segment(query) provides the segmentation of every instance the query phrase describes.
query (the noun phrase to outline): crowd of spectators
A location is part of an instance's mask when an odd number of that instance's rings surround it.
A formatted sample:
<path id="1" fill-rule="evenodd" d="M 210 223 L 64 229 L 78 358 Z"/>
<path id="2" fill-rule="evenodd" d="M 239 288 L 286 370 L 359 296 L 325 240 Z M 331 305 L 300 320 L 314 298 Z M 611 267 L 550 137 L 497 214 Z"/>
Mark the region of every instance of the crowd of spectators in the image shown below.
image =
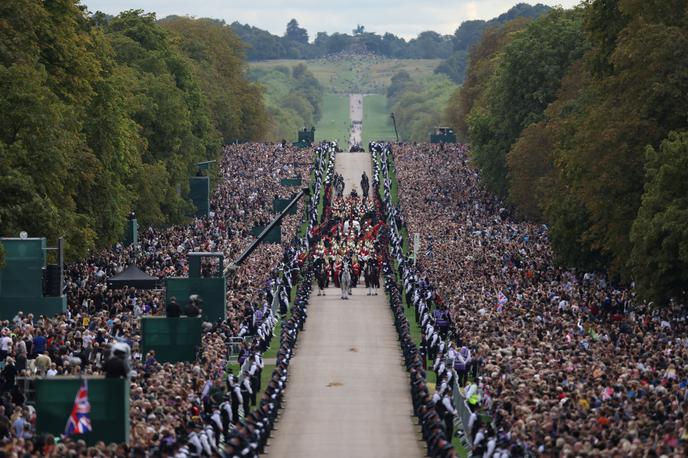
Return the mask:
<path id="1" fill-rule="evenodd" d="M 619 287 L 598 272 L 579 272 L 555 264 L 546 226 L 516 220 L 499 200 L 484 190 L 465 145 L 393 145 L 393 160 L 398 182 L 400 204 L 392 216 L 409 235 L 419 234 L 422 241 L 415 268 L 407 262 L 404 280 L 408 305 L 426 304 L 426 313 L 418 316 L 424 347 L 455 368 L 473 410 L 490 416 L 469 423 L 472 451 L 478 456 L 685 456 L 688 448 L 688 374 L 686 370 L 688 347 L 686 311 L 683 305 L 653 306 L 637 299 L 632 288 Z M 434 335 L 447 317 L 447 332 L 438 343 Z M 439 378 L 438 391 L 447 380 Z M 420 290 L 420 300 L 413 296 Z"/>
<path id="2" fill-rule="evenodd" d="M 12 320 L 1 323 L 0 355 L 2 392 L 0 408 L 0 436 L 3 440 L 0 450 L 15 454 L 36 453 L 48 456 L 144 455 L 158 449 L 171 453 L 192 450 L 199 444 L 207 455 L 207 443 L 215 439 L 212 453 L 220 450 L 216 425 L 212 418 L 222 397 L 210 398 L 218 390 L 229 398 L 234 386 L 242 384 L 241 375 L 228 373 L 227 338 L 258 332 L 256 318 L 270 315 L 271 291 L 276 281 L 287 285 L 287 277 L 300 260 L 299 253 L 307 244 L 297 238 L 298 226 L 304 218 L 302 201 L 295 215 L 287 215 L 282 222 L 282 243 L 260 245 L 228 282 L 228 319 L 220 323 L 204 323 L 202 353 L 195 363 L 157 363 L 154 354 L 141 355 L 138 319 L 143 314 L 160 315 L 165 313 L 163 290 L 110 289 L 106 280 L 132 264 L 154 277 L 186 276 L 188 271 L 186 253 L 199 251 L 222 252 L 227 263 L 237 256 L 254 238 L 250 233 L 253 226 L 265 224 L 273 218 L 273 197 L 289 198 L 295 189 L 279 184 L 282 178 L 301 177 L 306 183 L 313 167 L 313 150 L 266 144 L 227 145 L 220 165 L 209 217 L 195 219 L 189 224 L 163 228 L 151 227 L 140 230 L 138 246 L 118 245 L 85 261 L 65 266 L 65 290 L 68 296 L 68 313 L 51 318 L 20 313 Z M 83 442 L 67 440 L 56 445 L 53 437 L 35 434 L 35 410 L 27 403 L 16 377 L 102 374 L 111 345 L 125 342 L 131 349 L 131 440 L 128 446 L 99 444 L 96 448 L 87 448 Z M 234 423 L 232 441 L 225 433 L 226 445 L 238 455 L 257 447 L 246 448 L 246 440 L 256 434 L 248 409 L 241 408 L 247 423 Z M 258 358 L 272 335 L 267 333 L 246 349 L 245 358 Z M 301 323 L 298 312 L 294 323 L 281 327 L 288 343 L 295 338 L 293 328 Z M 310 205 L 306 221 L 315 222 L 316 203 Z M 307 295 L 301 294 L 299 304 L 304 308 Z M 259 410 L 272 411 L 268 406 L 260 405 Z M 252 404 L 259 404 L 254 393 Z"/>
<path id="3" fill-rule="evenodd" d="M 405 280 L 412 267 L 404 253 L 404 244 L 402 232 L 403 220 L 398 207 L 394 203 L 392 197 L 391 152 L 390 145 L 372 142 L 369 149 L 373 155 L 374 172 L 373 177 L 373 193 L 378 214 L 385 219 L 387 224 L 381 234 L 380 250 L 385 284 L 407 370 L 409 374 L 410 388 L 414 414 L 418 419 L 428 456 L 432 458 L 451 458 L 457 455 L 452 443 L 453 415 L 454 408 L 451 399 L 447 399 L 448 412 L 444 406 L 444 399 L 437 395 L 443 391 L 437 390 L 433 393 L 427 379 L 425 349 L 416 342 L 413 337 L 412 325 L 407 317 L 404 304 L 404 291 L 398 283 L 399 275 Z M 421 314 L 428 314 L 418 306 L 416 316 L 416 322 L 428 322 L 425 318 L 421 319 Z M 383 192 L 379 192 L 381 183 Z M 405 294 L 408 298 L 408 288 Z"/>

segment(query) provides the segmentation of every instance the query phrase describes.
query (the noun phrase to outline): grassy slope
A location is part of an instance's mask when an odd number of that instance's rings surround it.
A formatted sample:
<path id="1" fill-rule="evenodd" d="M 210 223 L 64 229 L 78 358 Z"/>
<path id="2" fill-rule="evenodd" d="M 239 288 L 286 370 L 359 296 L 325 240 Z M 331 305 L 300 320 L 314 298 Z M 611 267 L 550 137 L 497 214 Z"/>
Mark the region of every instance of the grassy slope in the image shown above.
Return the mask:
<path id="1" fill-rule="evenodd" d="M 269 68 L 281 65 L 291 67 L 303 62 L 325 88 L 326 94 L 323 101 L 321 121 L 316 125 L 316 140 L 337 140 L 340 145 L 346 146 L 350 123 L 348 109 L 348 99 L 345 94 L 356 93 L 377 94 L 364 97 L 364 122 L 363 145 L 367 145 L 369 140 L 395 139 L 393 128 L 389 119 L 389 112 L 384 95 L 393 75 L 402 70 L 407 71 L 415 80 L 422 80 L 432 75 L 440 60 L 430 59 L 411 59 L 352 58 L 344 60 L 273 60 L 248 63 L 251 69 Z M 278 90 L 281 88 L 273 88 L 268 94 Z M 284 138 L 292 138 L 291 134 Z"/>
<path id="2" fill-rule="evenodd" d="M 386 97 L 382 95 L 370 95 L 364 97 L 362 142 L 366 149 L 370 140 L 386 140 L 395 141 L 395 132 L 390 117 L 390 113 L 387 104 Z"/>
<path id="3" fill-rule="evenodd" d="M 349 114 L 349 100 L 348 96 L 330 94 L 326 94 L 323 99 L 322 114 L 321 119 L 316 127 L 316 141 L 327 140 L 337 140 L 338 144 L 345 145 L 348 137 L 350 123 Z"/>
<path id="4" fill-rule="evenodd" d="M 328 92 L 348 94 L 349 93 L 374 93 L 383 94 L 390 83 L 391 77 L 400 70 L 405 70 L 415 79 L 422 79 L 432 74 L 434 70 L 441 61 L 436 59 L 365 59 L 353 58 L 345 60 L 329 61 L 324 59 L 314 60 L 272 60 L 248 63 L 251 68 L 269 67 L 280 65 L 286 65 L 290 67 L 299 63 L 305 63 Z"/>

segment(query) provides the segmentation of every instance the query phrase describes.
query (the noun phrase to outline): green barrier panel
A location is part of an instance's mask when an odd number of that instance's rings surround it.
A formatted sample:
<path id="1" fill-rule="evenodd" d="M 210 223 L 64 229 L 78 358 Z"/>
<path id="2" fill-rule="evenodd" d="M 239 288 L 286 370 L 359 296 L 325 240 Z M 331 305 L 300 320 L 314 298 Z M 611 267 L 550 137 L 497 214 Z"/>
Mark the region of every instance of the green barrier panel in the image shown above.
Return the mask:
<path id="1" fill-rule="evenodd" d="M 210 278 L 168 278 L 165 280 L 166 290 L 166 304 L 170 303 L 172 297 L 175 297 L 177 302 L 183 309 L 187 304 L 189 296 L 196 294 L 203 300 L 202 309 L 202 317 L 204 321 L 215 322 L 226 319 L 226 279 L 223 277 L 212 277 Z"/>
<path id="2" fill-rule="evenodd" d="M 67 295 L 55 296 L 45 296 L 43 291 L 46 243 L 46 238 L 29 238 L 25 239 L 13 238 L 2 238 L 0 241 L 3 245 L 5 252 L 5 267 L 0 269 L 0 319 L 5 320 L 12 319 L 18 311 L 22 311 L 26 314 L 32 313 L 37 317 L 41 315 L 52 316 L 65 312 L 67 307 Z"/>
<path id="3" fill-rule="evenodd" d="M 309 145 L 313 143 L 314 143 L 315 137 L 314 132 L 315 134 L 315 128 L 311 128 L 310 130 L 306 128 L 302 129 L 304 130 L 299 130 L 298 133 L 298 143 L 301 143 Z"/>
<path id="4" fill-rule="evenodd" d="M 452 129 L 447 127 L 438 127 L 430 136 L 430 141 L 435 144 L 440 143 L 456 143 L 456 135 Z"/>
<path id="5" fill-rule="evenodd" d="M 281 225 L 278 224 L 274 226 L 262 241 L 264 243 L 281 243 Z M 254 226 L 251 231 L 251 235 L 258 237 L 263 231 L 267 226 Z"/>
<path id="6" fill-rule="evenodd" d="M 275 198 L 273 201 L 273 213 L 279 214 L 290 204 L 293 199 L 293 195 L 290 199 L 285 199 Z M 297 205 L 294 205 L 288 212 L 287 214 L 294 215 L 297 211 Z"/>
<path id="7" fill-rule="evenodd" d="M 16 298 L 24 297 L 43 298 L 43 268 L 45 267 L 44 254 L 46 247 L 46 238 L 33 238 L 31 239 L 3 239 L 2 241 L 5 251 L 5 267 L 0 270 L 0 296 Z"/>
<path id="8" fill-rule="evenodd" d="M 280 184 L 284 186 L 301 186 L 302 180 L 301 178 L 285 178 L 281 179 Z"/>
<path id="9" fill-rule="evenodd" d="M 130 434 L 130 419 L 129 415 L 130 399 L 130 383 L 128 379 L 107 379 L 103 377 L 86 377 L 88 382 L 88 397 L 91 407 L 90 417 L 93 431 L 82 435 L 72 436 L 76 439 L 84 439 L 88 445 L 93 445 L 100 440 L 106 443 L 128 443 Z M 58 437 L 63 433 L 74 404 L 74 400 L 81 385 L 81 379 L 74 377 L 52 377 L 35 381 L 36 395 L 36 412 L 37 418 L 36 429 L 39 434 L 45 433 L 52 434 Z"/>
<path id="10" fill-rule="evenodd" d="M 189 185 L 190 187 L 189 196 L 197 210 L 195 215 L 200 217 L 208 215 L 210 208 L 210 179 L 206 176 L 196 176 L 190 178 Z"/>
<path id="11" fill-rule="evenodd" d="M 66 296 L 30 298 L 14 298 L 0 297 L 0 320 L 10 320 L 16 315 L 18 311 L 23 311 L 25 316 L 29 313 L 33 313 L 35 317 L 42 315 L 50 317 L 65 313 L 67 309 L 67 297 Z"/>
<path id="12" fill-rule="evenodd" d="M 177 318 L 153 317 L 141 317 L 141 348 L 144 356 L 151 350 L 155 351 L 156 360 L 162 363 L 168 362 L 195 361 L 197 352 L 201 345 L 201 319 L 185 317 Z"/>

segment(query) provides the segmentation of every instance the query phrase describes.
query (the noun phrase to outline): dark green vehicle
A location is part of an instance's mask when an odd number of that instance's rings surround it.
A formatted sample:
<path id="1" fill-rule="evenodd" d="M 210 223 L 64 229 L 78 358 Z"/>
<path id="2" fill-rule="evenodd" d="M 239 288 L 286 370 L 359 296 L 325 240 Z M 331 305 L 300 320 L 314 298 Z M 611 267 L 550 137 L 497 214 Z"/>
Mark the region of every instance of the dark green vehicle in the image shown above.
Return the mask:
<path id="1" fill-rule="evenodd" d="M 292 144 L 295 146 L 302 148 L 306 148 L 312 146 L 314 142 L 314 138 L 315 128 L 312 126 L 310 130 L 305 127 L 303 129 L 298 131 L 298 141 Z"/>

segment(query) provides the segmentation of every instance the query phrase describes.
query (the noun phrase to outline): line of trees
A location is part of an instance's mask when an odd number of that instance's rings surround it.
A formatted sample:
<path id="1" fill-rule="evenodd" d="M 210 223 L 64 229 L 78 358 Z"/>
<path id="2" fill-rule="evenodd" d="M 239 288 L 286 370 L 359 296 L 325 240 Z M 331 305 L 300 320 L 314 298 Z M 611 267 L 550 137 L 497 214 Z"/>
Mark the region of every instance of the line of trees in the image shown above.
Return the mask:
<path id="1" fill-rule="evenodd" d="M 443 108 L 448 102 L 449 98 L 457 86 L 444 75 L 432 75 L 421 80 L 413 79 L 407 71 L 403 70 L 395 74 L 392 78 L 386 93 L 388 108 L 394 113 L 401 141 L 412 142 L 428 142 L 430 133 L 433 128 L 445 124 L 445 114 Z"/>
<path id="2" fill-rule="evenodd" d="M 435 73 L 444 74 L 457 84 L 463 83 L 468 65 L 468 58 L 471 47 L 479 41 L 486 30 L 502 26 L 508 22 L 520 18 L 536 18 L 550 11 L 551 7 L 541 4 L 531 5 L 524 3 L 518 3 L 506 12 L 493 19 L 487 21 L 483 20 L 470 20 L 462 22 L 451 38 L 452 44 L 452 53 L 435 69 Z"/>
<path id="3" fill-rule="evenodd" d="M 517 20 L 486 32 L 470 54 L 470 62 L 464 86 L 453 95 L 446 111 L 458 133 L 472 143 L 472 157 L 489 189 L 508 200 L 521 216 L 547 224 L 558 261 L 586 269 L 606 269 L 618 280 L 635 283 L 639 294 L 662 305 L 673 299 L 685 301 L 688 287 L 688 31 L 688 2 L 684 0 L 591 0 L 574 10 L 557 9 L 532 22 Z"/>
<path id="4" fill-rule="evenodd" d="M 0 234 L 16 236 L 22 229 L 35 236 L 65 237 L 69 257 L 81 257 L 94 248 L 108 246 L 121 238 L 128 213 L 134 210 L 143 224 L 165 224 L 181 222 L 191 207 L 185 196 L 195 162 L 217 158 L 222 144 L 239 139 L 259 139 L 264 133 L 267 121 L 259 87 L 245 79 L 243 45 L 229 27 L 216 21 L 173 18 L 159 24 L 154 15 L 130 10 L 115 17 L 88 13 L 78 0 L 35 1 L 17 0 L 0 3 L 0 113 Z"/>
<path id="5" fill-rule="evenodd" d="M 268 68 L 259 67 L 251 68 L 248 74 L 250 78 L 260 84 L 264 89 L 264 99 L 269 118 L 267 138 L 273 141 L 290 140 L 296 140 L 297 131 L 305 127 L 309 128 L 316 125 L 321 117 L 322 104 L 324 93 L 324 88 L 305 64 L 301 63 L 292 67 L 281 65 Z"/>
<path id="6" fill-rule="evenodd" d="M 230 24 L 232 28 L 248 46 L 247 55 L 248 60 L 291 59 L 314 59 L 345 52 L 370 53 L 390 58 L 443 59 L 450 57 L 453 49 L 452 36 L 430 31 L 421 32 L 416 38 L 407 41 L 388 32 L 382 35 L 365 31 L 365 27 L 360 25 L 350 34 L 318 32 L 311 44 L 308 32 L 298 24 L 297 19 L 291 19 L 287 25 L 284 35 L 280 37 L 269 32 L 249 25 L 236 22 Z"/>

